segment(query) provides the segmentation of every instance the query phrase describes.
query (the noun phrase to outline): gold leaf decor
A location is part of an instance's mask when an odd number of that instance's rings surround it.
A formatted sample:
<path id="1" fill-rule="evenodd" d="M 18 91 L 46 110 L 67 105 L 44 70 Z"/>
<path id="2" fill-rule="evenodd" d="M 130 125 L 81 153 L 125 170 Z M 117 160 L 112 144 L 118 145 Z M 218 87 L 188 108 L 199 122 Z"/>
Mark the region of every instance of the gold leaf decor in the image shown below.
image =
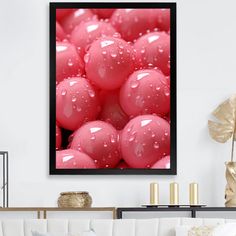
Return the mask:
<path id="1" fill-rule="evenodd" d="M 228 99 L 217 107 L 212 113 L 217 120 L 218 121 L 214 121 L 208 120 L 208 124 L 210 136 L 216 141 L 221 143 L 225 143 L 227 141 L 231 138 L 232 139 L 231 152 L 231 161 L 226 163 L 226 177 L 227 183 L 225 193 L 225 200 L 226 198 L 225 207 L 236 207 L 236 163 L 234 160 L 234 149 L 236 138 L 236 95 L 233 95 Z"/>
<path id="2" fill-rule="evenodd" d="M 231 157 L 231 161 L 233 161 L 234 145 L 234 141 L 236 141 L 236 95 L 233 95 L 228 99 L 217 107 L 213 112 L 213 116 L 217 119 L 217 121 L 213 121 L 209 120 L 208 122 L 209 132 L 211 137 L 216 141 L 221 143 L 225 143 L 227 141 L 231 138 L 232 138 L 232 146 Z"/>
<path id="3" fill-rule="evenodd" d="M 221 104 L 214 110 L 212 114 L 214 115 L 219 122 L 210 121 L 209 119 L 208 123 L 209 131 L 212 138 L 216 141 L 222 143 L 224 143 L 229 140 L 232 136 L 234 133 L 234 139 L 236 140 L 235 124 L 236 120 L 236 94 Z"/>

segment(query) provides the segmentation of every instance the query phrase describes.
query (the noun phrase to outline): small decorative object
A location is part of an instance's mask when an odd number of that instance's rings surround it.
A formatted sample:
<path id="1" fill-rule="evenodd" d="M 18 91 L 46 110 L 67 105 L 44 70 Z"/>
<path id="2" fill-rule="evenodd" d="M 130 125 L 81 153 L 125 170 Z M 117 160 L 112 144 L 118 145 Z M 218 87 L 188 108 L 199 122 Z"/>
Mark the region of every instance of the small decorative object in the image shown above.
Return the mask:
<path id="1" fill-rule="evenodd" d="M 225 193 L 225 200 L 226 198 L 225 207 L 236 207 L 236 175 L 235 177 L 236 169 L 236 163 L 234 160 L 234 145 L 236 138 L 236 95 L 233 95 L 228 99 L 217 107 L 213 112 L 213 115 L 217 118 L 219 122 L 208 121 L 209 131 L 212 138 L 218 142 L 223 143 L 227 141 L 231 138 L 232 139 L 231 152 L 231 161 L 226 163 L 226 177 L 227 183 Z"/>
<path id="2" fill-rule="evenodd" d="M 157 205 L 159 202 L 159 187 L 157 183 L 151 183 L 150 186 L 150 204 L 153 205 Z"/>
<path id="3" fill-rule="evenodd" d="M 91 207 L 92 203 L 92 199 L 88 192 L 82 191 L 84 192 L 64 192 L 60 193 L 60 197 L 58 199 L 58 207 L 65 208 L 87 208 Z"/>
<path id="4" fill-rule="evenodd" d="M 8 179 L 8 152 L 6 151 L 0 151 L 0 173 L 2 173 L 0 177 L 0 207 L 1 207 L 5 208 L 9 206 L 9 199 L 8 194 L 9 190 Z"/>
<path id="5" fill-rule="evenodd" d="M 198 184 L 196 183 L 190 183 L 189 188 L 189 202 L 190 206 L 199 205 L 199 201 L 198 190 Z"/>
<path id="6" fill-rule="evenodd" d="M 179 205 L 179 187 L 178 183 L 172 182 L 174 183 L 170 183 L 170 205 Z"/>

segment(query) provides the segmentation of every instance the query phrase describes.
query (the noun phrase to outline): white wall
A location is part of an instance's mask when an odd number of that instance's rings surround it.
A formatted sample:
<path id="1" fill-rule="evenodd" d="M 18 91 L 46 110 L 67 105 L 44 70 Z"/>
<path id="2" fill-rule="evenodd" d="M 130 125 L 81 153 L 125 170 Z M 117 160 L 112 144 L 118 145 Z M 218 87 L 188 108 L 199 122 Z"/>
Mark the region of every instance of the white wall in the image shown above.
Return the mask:
<path id="1" fill-rule="evenodd" d="M 201 198 L 201 203 L 220 206 L 224 204 L 224 162 L 230 158 L 230 146 L 216 143 L 208 137 L 207 122 L 212 110 L 222 101 L 235 92 L 236 38 L 236 32 L 235 28 L 236 16 L 235 12 L 236 4 L 235 0 L 218 1 L 214 0 L 200 0 L 196 1 L 182 0 L 177 0 L 178 18 L 178 123 L 178 175 L 174 177 L 168 176 L 48 176 L 49 118 L 49 97 L 48 18 L 48 0 L 1 1 L 0 14 L 0 149 L 10 151 L 10 206 L 55 206 L 59 192 L 69 190 L 88 190 L 93 197 L 95 206 L 135 206 L 148 202 L 148 190 L 150 181 L 158 181 L 160 185 L 162 203 L 168 203 L 168 185 L 170 181 L 176 181 L 180 183 L 181 191 L 181 203 L 188 203 L 188 182 L 195 181 L 200 184 Z"/>

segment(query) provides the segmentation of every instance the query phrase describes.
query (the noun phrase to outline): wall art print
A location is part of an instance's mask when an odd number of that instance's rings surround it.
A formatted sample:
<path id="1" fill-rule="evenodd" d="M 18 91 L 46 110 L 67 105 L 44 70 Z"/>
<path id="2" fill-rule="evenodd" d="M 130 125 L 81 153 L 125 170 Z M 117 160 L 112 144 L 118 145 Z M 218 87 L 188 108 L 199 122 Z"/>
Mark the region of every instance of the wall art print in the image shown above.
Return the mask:
<path id="1" fill-rule="evenodd" d="M 50 3 L 50 174 L 176 174 L 176 7 L 175 3 Z"/>

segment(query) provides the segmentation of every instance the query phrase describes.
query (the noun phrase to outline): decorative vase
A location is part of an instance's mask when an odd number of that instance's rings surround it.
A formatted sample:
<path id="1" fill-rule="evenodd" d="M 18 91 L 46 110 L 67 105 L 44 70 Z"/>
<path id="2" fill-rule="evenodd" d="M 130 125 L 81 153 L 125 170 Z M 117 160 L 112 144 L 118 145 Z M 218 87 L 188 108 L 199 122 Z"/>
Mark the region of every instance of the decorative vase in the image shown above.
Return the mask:
<path id="1" fill-rule="evenodd" d="M 226 177 L 227 183 L 225 191 L 225 206 L 228 207 L 236 207 L 236 162 L 227 162 L 225 163 L 226 167 Z"/>
<path id="2" fill-rule="evenodd" d="M 92 203 L 92 199 L 88 192 L 84 192 L 84 191 L 82 192 L 64 192 L 60 193 L 60 197 L 58 199 L 58 207 L 63 208 L 87 208 L 91 207 Z"/>

